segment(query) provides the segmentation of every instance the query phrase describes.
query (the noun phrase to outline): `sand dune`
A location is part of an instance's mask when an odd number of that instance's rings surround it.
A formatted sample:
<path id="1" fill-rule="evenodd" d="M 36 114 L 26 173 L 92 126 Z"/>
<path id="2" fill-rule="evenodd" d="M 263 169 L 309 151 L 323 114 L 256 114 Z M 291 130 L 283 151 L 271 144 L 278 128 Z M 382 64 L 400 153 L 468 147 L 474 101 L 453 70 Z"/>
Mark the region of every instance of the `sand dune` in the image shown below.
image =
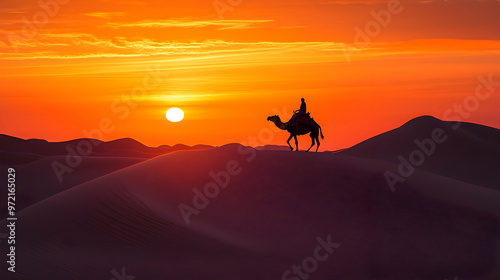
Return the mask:
<path id="1" fill-rule="evenodd" d="M 6 157 L 2 157 L 0 165 L 15 165 L 24 164 L 38 159 L 45 156 L 66 155 L 76 153 L 81 156 L 119 157 L 151 158 L 159 155 L 182 150 L 200 150 L 213 148 L 212 146 L 202 145 L 189 146 L 180 144 L 173 146 L 164 145 L 157 147 L 149 147 L 133 139 L 127 138 L 104 142 L 100 140 L 85 138 L 62 142 L 50 142 L 40 139 L 28 139 L 26 140 L 6 135 L 0 134 L 0 153 L 5 153 Z"/>
<path id="2" fill-rule="evenodd" d="M 36 154 L 24 153 L 16 153 L 10 152 L 0 151 L 0 166 L 4 166 L 21 165 L 43 158 L 44 156 Z"/>
<path id="3" fill-rule="evenodd" d="M 408 126 L 404 126 L 377 144 L 377 137 L 357 146 L 354 150 L 336 153 L 311 153 L 265 150 L 260 151 L 234 144 L 208 150 L 176 152 L 154 158 L 85 182 L 41 201 L 18 213 L 17 239 L 18 271 L 15 278 L 4 270 L 0 272 L 3 279 L 112 279 L 111 270 L 125 267 L 127 274 L 142 279 L 301 279 L 292 274 L 282 278 L 285 272 L 309 257 L 313 257 L 320 240 L 336 244 L 330 253 L 321 249 L 329 257 L 318 264 L 308 279 L 462 279 L 499 279 L 500 193 L 492 188 L 459 180 L 458 176 L 447 176 L 443 170 L 427 170 L 435 167 L 419 168 L 392 192 L 388 186 L 383 173 L 397 169 L 398 162 L 381 154 L 361 154 L 376 150 L 389 152 L 397 156 L 404 145 L 386 147 L 387 141 L 414 141 L 408 135 Z M 462 137 L 460 149 L 442 148 L 433 160 L 445 163 L 446 159 L 467 160 L 471 155 L 462 148 L 479 149 L 475 137 Z M 220 184 L 218 194 L 204 200 L 196 197 L 197 190 L 203 192 L 205 185 Z M 204 207 L 188 217 L 182 215 L 179 204 L 196 208 L 196 203 Z M 465 132 L 472 134 L 484 133 L 483 129 L 473 126 Z M 479 138 L 490 142 L 488 132 Z M 489 174 L 495 184 L 500 183 L 496 176 Z M 371 147 L 363 150 L 363 144 Z"/>
<path id="4" fill-rule="evenodd" d="M 470 123 L 463 123 L 456 129 L 456 122 L 445 122 L 430 116 L 424 116 L 411 120 L 399 128 L 369 139 L 344 151 L 344 153 L 359 157 L 383 160 L 399 164 L 398 155 L 402 156 L 407 160 L 412 151 L 423 150 L 414 141 L 422 142 L 432 139 L 433 130 L 440 129 L 444 132 L 443 136 L 446 140 L 442 143 L 434 143 L 435 147 L 434 152 L 429 155 L 425 154 L 425 162 L 418 168 L 474 184 L 500 190 L 500 172 L 500 130 L 493 128 Z M 430 149 L 430 144 L 420 144 Z"/>
<path id="5" fill-rule="evenodd" d="M 70 173 L 64 174 L 63 180 L 59 181 L 52 166 L 55 161 L 65 163 L 65 156 L 50 156 L 16 167 L 17 179 L 17 185 L 16 196 L 17 200 L 16 207 L 18 211 L 23 209 L 35 203 L 58 193 L 85 182 L 140 162 L 147 160 L 144 158 L 135 158 L 125 157 L 121 158 L 117 157 L 113 158 L 105 157 L 83 157 L 81 164 Z M 0 219 L 6 218 L 7 213 L 6 204 L 2 204 L 0 211 Z M 6 194 L 2 194 L 2 198 L 7 201 Z"/>

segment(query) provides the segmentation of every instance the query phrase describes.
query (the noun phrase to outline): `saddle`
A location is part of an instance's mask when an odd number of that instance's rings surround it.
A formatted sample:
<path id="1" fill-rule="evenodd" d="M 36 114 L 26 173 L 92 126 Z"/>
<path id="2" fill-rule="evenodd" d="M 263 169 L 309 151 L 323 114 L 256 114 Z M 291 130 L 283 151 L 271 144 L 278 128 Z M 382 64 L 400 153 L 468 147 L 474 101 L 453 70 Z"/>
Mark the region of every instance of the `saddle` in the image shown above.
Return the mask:
<path id="1" fill-rule="evenodd" d="M 311 118 L 310 113 L 309 111 L 308 113 L 304 114 L 297 114 L 295 118 L 294 119 L 293 125 L 303 124 L 304 125 L 308 125 L 312 126 L 314 124 L 314 120 Z"/>

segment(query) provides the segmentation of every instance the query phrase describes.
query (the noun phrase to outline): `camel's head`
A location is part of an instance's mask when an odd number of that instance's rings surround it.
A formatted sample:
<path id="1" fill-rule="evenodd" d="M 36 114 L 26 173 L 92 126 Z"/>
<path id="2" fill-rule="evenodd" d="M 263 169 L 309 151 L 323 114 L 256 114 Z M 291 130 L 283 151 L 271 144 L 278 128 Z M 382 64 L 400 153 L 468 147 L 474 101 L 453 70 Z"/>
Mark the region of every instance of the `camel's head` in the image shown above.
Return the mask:
<path id="1" fill-rule="evenodd" d="M 280 118 L 276 115 L 272 116 L 270 116 L 266 119 L 269 121 L 275 122 L 275 121 L 279 119 Z"/>

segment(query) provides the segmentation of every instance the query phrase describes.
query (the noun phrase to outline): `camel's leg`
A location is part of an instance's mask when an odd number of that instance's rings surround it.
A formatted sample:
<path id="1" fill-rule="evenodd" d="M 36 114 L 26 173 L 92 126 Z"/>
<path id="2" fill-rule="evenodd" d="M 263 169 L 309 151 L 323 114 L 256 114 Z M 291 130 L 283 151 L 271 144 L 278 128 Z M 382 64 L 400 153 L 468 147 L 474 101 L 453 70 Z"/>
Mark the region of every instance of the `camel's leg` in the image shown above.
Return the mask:
<path id="1" fill-rule="evenodd" d="M 305 152 L 308 152 L 315 144 L 315 138 L 313 137 L 311 137 L 312 141 L 312 143 L 308 150 Z"/>
<path id="2" fill-rule="evenodd" d="M 295 142 L 296 146 L 296 151 L 298 151 L 298 142 L 297 135 L 294 135 Z"/>
<path id="3" fill-rule="evenodd" d="M 292 138 L 293 136 L 291 133 L 290 136 L 287 141 L 287 143 L 289 146 L 291 150 L 292 151 L 293 151 L 293 147 L 292 147 L 289 142 Z"/>
<path id="4" fill-rule="evenodd" d="M 316 134 L 316 139 L 315 137 L 317 144 L 316 153 L 318 151 L 320 144 L 319 138 Z"/>

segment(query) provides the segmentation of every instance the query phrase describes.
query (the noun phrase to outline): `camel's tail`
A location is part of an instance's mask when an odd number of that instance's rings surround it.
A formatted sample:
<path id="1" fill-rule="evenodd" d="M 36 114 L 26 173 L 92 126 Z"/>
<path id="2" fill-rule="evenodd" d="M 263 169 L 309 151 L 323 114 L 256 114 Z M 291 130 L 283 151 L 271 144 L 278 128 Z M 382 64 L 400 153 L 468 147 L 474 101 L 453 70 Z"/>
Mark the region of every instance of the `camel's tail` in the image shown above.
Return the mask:
<path id="1" fill-rule="evenodd" d="M 322 133 L 322 129 L 320 125 L 318 123 L 318 125 L 320 129 L 320 134 L 322 139 L 324 139 L 324 137 Z"/>

